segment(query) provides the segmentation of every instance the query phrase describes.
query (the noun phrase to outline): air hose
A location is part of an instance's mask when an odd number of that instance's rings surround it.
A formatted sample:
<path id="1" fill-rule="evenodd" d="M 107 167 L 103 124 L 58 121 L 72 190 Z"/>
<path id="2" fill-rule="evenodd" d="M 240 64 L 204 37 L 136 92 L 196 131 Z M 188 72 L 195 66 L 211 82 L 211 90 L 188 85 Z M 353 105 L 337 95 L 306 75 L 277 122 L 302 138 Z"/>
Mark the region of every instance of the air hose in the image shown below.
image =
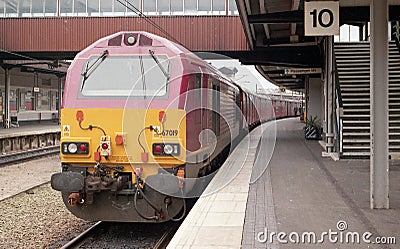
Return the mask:
<path id="1" fill-rule="evenodd" d="M 169 211 L 168 209 L 169 203 L 166 203 L 166 214 L 170 217 L 172 221 L 181 221 L 184 217 L 186 213 L 186 202 L 184 198 L 183 190 L 184 189 L 180 188 L 181 195 L 183 203 L 183 211 L 182 215 L 178 218 L 174 218 L 169 215 Z"/>
<path id="2" fill-rule="evenodd" d="M 139 178 L 137 175 L 136 180 L 136 189 L 134 197 L 134 206 L 136 211 L 140 217 L 146 220 L 159 220 L 159 218 L 157 215 L 153 216 L 146 216 L 142 214 L 139 210 L 137 206 L 137 197 L 139 192 L 143 197 L 146 202 L 158 213 L 161 214 L 161 210 L 158 209 L 147 197 L 143 192 L 140 187 L 139 182 Z"/>

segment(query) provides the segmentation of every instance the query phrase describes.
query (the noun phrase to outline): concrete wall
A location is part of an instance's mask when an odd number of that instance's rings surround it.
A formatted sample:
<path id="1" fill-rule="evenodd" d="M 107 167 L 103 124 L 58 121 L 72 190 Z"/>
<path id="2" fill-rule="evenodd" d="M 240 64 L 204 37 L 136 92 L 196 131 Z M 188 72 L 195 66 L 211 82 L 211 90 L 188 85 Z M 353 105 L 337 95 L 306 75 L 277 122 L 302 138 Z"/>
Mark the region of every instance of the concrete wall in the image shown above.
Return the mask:
<path id="1" fill-rule="evenodd" d="M 310 77 L 308 86 L 309 86 L 309 99 L 308 105 L 307 116 L 308 120 L 312 115 L 313 119 L 316 115 L 320 124 L 322 125 L 323 121 L 323 105 L 324 107 L 323 99 L 323 95 L 321 90 L 322 84 L 321 79 L 319 78 L 311 78 Z"/>

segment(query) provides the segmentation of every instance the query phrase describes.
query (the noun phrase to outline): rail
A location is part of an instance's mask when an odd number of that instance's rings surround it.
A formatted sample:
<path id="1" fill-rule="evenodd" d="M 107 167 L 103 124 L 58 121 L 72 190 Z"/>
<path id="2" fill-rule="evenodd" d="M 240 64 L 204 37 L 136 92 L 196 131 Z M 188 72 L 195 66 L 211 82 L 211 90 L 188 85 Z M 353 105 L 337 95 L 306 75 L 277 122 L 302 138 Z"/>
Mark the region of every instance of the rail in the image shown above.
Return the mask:
<path id="1" fill-rule="evenodd" d="M 170 222 L 155 224 L 131 223 L 105 222 L 100 220 L 61 247 L 61 249 L 84 248 L 124 248 L 128 243 L 135 246 L 135 248 L 149 248 L 162 249 L 166 248 L 168 244 L 178 229 L 182 222 Z"/>
<path id="2" fill-rule="evenodd" d="M 336 59 L 334 45 L 333 47 L 333 57 L 332 55 L 333 63 L 333 70 L 332 74 L 335 86 L 335 100 L 334 104 L 335 116 L 335 132 L 339 138 L 336 137 L 335 142 L 336 150 L 339 154 L 341 157 L 343 150 L 343 118 L 342 120 L 343 112 L 343 102 L 341 92 L 339 77 Z"/>
<path id="3" fill-rule="evenodd" d="M 168 245 L 172 238 L 179 228 L 183 221 L 179 221 L 172 224 L 171 226 L 162 236 L 157 242 L 153 248 L 156 249 L 163 249 L 167 248 Z"/>
<path id="4" fill-rule="evenodd" d="M 90 227 L 86 230 L 84 231 L 76 237 L 60 248 L 62 249 L 79 248 L 79 245 L 83 243 L 87 237 L 91 236 L 97 232 L 104 224 L 102 221 L 99 221 L 94 224 L 94 225 Z"/>
<path id="5" fill-rule="evenodd" d="M 58 154 L 60 149 L 59 145 L 55 145 L 53 146 L 49 146 L 41 148 L 29 150 L 21 151 L 14 153 L 10 154 L 0 155 L 0 167 L 15 163 L 34 159 L 40 157 L 56 154 Z"/>

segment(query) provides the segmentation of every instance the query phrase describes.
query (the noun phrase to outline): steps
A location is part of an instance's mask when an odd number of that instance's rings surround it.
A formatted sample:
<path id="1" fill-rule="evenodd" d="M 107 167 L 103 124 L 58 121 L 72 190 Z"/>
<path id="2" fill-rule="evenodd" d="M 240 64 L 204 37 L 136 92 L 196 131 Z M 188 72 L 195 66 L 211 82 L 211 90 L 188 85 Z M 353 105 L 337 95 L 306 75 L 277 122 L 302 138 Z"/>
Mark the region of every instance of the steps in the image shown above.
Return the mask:
<path id="1" fill-rule="evenodd" d="M 342 157 L 349 158 L 368 158 L 370 154 L 370 46 L 369 42 L 358 42 L 354 43 L 335 43 L 335 54 L 343 104 L 343 116 L 341 117 L 343 121 L 342 134 Z M 400 53 L 394 42 L 390 42 L 389 45 L 389 153 L 392 155 L 400 155 Z"/>

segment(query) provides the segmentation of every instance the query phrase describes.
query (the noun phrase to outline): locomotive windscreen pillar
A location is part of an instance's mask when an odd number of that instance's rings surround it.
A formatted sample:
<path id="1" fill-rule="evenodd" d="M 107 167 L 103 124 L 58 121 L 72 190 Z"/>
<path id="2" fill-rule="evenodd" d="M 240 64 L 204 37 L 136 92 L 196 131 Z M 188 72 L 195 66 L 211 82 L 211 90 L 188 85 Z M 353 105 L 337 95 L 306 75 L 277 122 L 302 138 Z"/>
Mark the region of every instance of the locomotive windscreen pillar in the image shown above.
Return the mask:
<path id="1" fill-rule="evenodd" d="M 63 94 L 62 89 L 62 77 L 60 76 L 58 76 L 58 93 L 57 104 L 58 118 L 58 122 L 60 125 L 61 116 L 61 112 L 62 98 Z"/>
<path id="2" fill-rule="evenodd" d="M 371 131 L 370 135 L 371 145 L 370 174 L 370 204 L 372 209 L 378 209 L 389 208 L 389 160 L 388 123 L 389 119 L 388 96 L 388 0 L 371 0 L 370 12 L 371 14 L 371 43 L 370 52 L 371 60 L 370 73 L 371 85 L 370 90 L 371 96 L 370 100 L 371 104 Z"/>

